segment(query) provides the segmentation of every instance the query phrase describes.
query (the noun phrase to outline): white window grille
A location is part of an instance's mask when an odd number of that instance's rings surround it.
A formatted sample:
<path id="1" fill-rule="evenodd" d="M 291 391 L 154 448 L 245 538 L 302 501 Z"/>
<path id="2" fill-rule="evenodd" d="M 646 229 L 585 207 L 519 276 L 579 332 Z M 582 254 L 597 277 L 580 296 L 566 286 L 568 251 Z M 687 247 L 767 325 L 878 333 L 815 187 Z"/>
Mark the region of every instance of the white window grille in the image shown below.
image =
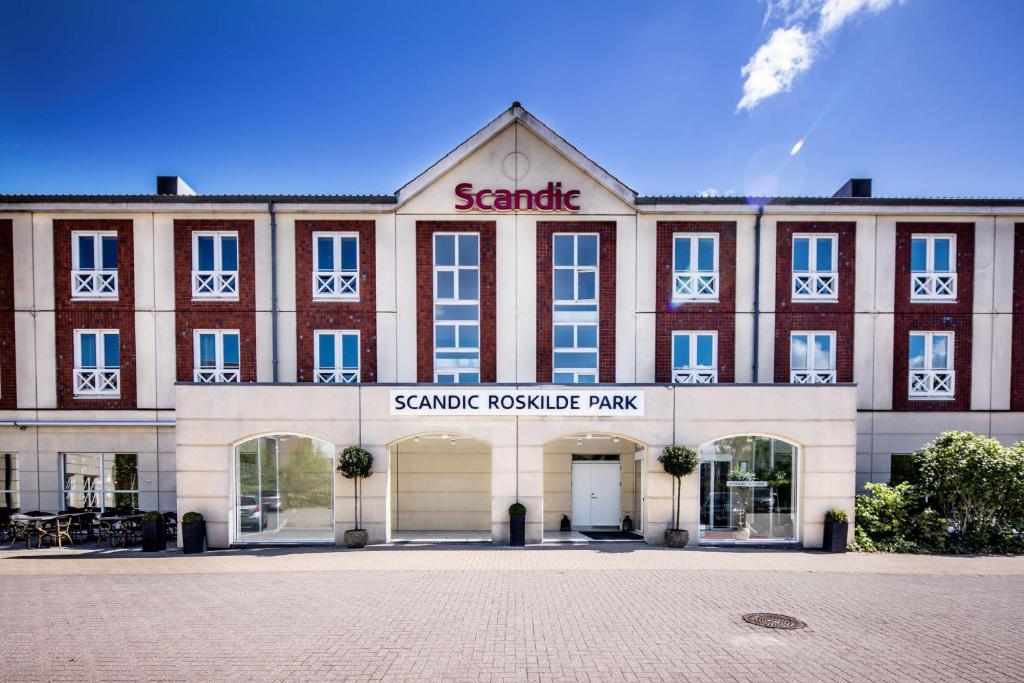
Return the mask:
<path id="1" fill-rule="evenodd" d="M 480 237 L 478 233 L 434 233 L 433 238 L 434 323 L 434 380 L 438 383 L 478 383 L 480 379 Z"/>
<path id="2" fill-rule="evenodd" d="M 808 234 L 794 234 L 792 242 L 793 257 L 792 262 L 792 300 L 797 301 L 815 300 L 834 301 L 838 299 L 839 281 L 837 266 L 838 235 L 830 235 Z"/>
<path id="3" fill-rule="evenodd" d="M 955 235 L 926 235 L 916 234 L 911 237 L 911 301 L 954 301 L 957 296 L 956 249 Z"/>
<path id="4" fill-rule="evenodd" d="M 313 298 L 320 300 L 359 300 L 359 250 L 358 233 L 348 233 L 315 232 L 313 236 L 314 253 L 313 274 Z"/>
<path id="5" fill-rule="evenodd" d="M 120 394 L 120 347 L 119 332 L 115 330 L 74 330 L 74 372 L 73 383 L 75 398 L 117 398 Z"/>
<path id="6" fill-rule="evenodd" d="M 222 232 L 193 232 L 192 239 L 193 268 L 192 273 L 192 295 L 194 299 L 214 299 L 237 300 L 239 288 L 238 255 L 238 232 Z"/>
<path id="7" fill-rule="evenodd" d="M 717 331 L 674 331 L 672 335 L 672 382 L 684 384 L 717 384 Z"/>
<path id="8" fill-rule="evenodd" d="M 194 381 L 205 383 L 227 383 L 240 381 L 240 338 L 238 330 L 194 330 Z"/>
<path id="9" fill-rule="evenodd" d="M 358 331 L 339 331 L 317 330 L 314 335 L 315 351 L 314 381 L 318 383 L 358 383 L 360 379 L 360 336 Z"/>
<path id="10" fill-rule="evenodd" d="M 72 249 L 71 294 L 74 299 L 118 299 L 118 238 L 116 232 L 96 232 L 74 231 L 72 235 Z"/>
<path id="11" fill-rule="evenodd" d="M 673 235 L 673 263 L 672 300 L 676 302 L 705 300 L 716 301 L 719 296 L 719 240 L 717 234 L 698 234 L 681 233 Z"/>
<path id="12" fill-rule="evenodd" d="M 552 238 L 553 295 L 552 316 L 552 381 L 556 383 L 597 383 L 599 376 L 599 235 L 595 233 L 555 233 Z"/>
<path id="13" fill-rule="evenodd" d="M 909 397 L 913 399 L 952 399 L 954 395 L 953 344 L 954 336 L 952 332 L 911 332 L 909 338 Z"/>
<path id="14" fill-rule="evenodd" d="M 819 384 L 836 382 L 836 365 L 835 332 L 829 331 L 793 331 L 791 338 L 790 382 L 796 384 Z"/>

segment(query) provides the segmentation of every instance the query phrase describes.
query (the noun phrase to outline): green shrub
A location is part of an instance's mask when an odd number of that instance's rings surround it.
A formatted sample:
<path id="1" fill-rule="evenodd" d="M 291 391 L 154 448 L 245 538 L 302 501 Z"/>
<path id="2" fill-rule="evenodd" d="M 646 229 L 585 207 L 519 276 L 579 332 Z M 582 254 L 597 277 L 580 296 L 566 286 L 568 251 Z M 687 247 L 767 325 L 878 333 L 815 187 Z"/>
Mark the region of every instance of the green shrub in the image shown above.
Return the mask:
<path id="1" fill-rule="evenodd" d="M 525 516 L 527 511 L 525 506 L 517 501 L 509 507 L 509 512 L 510 516 Z"/>
<path id="2" fill-rule="evenodd" d="M 737 467 L 729 470 L 727 473 L 726 477 L 728 481 L 756 481 L 756 475 L 753 471 Z"/>
<path id="3" fill-rule="evenodd" d="M 200 522 L 204 520 L 202 513 L 194 512 L 190 511 L 185 513 L 182 517 L 182 523 L 188 524 Z"/>
<path id="4" fill-rule="evenodd" d="M 904 483 L 893 486 L 882 484 L 869 483 L 864 486 L 871 495 L 860 495 L 855 498 L 855 511 L 856 527 L 876 544 L 901 544 L 905 541 L 910 530 L 910 520 L 920 509 L 920 498 L 914 486 Z"/>
<path id="5" fill-rule="evenodd" d="M 148 511 L 144 513 L 143 518 L 144 521 L 162 521 L 163 518 L 161 513 L 157 511 Z"/>
<path id="6" fill-rule="evenodd" d="M 845 510 L 838 508 L 831 508 L 826 514 L 825 518 L 827 522 L 838 523 L 848 523 L 849 519 Z"/>

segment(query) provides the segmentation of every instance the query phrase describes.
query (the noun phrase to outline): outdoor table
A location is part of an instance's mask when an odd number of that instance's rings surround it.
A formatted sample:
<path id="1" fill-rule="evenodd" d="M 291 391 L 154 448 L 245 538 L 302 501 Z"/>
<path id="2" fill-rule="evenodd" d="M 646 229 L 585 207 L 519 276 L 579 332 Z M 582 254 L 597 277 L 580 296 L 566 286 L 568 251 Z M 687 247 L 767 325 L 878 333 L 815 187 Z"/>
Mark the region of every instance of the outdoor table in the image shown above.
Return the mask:
<path id="1" fill-rule="evenodd" d="M 29 530 L 35 531 L 38 534 L 40 534 L 43 522 L 54 521 L 57 519 L 57 514 L 45 513 L 47 514 L 30 515 L 22 513 L 17 513 L 10 516 L 11 523 L 16 524 L 20 523 L 25 525 L 25 535 L 26 549 L 31 549 Z M 18 542 L 18 534 L 15 533 L 10 547 L 12 547 Z M 41 546 L 41 535 L 39 543 Z"/>
<path id="2" fill-rule="evenodd" d="M 111 530 L 113 530 L 115 524 L 123 526 L 126 521 L 141 521 L 144 515 L 139 513 L 137 514 L 106 516 L 97 516 L 96 520 L 101 523 L 106 522 L 111 525 Z M 122 533 L 122 547 L 127 547 L 127 536 Z M 108 541 L 112 547 L 115 545 L 108 532 Z"/>

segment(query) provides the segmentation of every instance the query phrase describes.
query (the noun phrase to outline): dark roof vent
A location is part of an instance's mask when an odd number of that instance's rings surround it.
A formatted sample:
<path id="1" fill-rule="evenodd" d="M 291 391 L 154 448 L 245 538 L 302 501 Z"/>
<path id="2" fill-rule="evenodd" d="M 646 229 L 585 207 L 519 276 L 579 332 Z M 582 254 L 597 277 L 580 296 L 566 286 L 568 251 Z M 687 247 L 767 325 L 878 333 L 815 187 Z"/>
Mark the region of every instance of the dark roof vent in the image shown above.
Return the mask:
<path id="1" fill-rule="evenodd" d="M 180 177 L 176 176 L 157 176 L 157 184 L 156 191 L 158 195 L 196 196 L 197 193 Z"/>
<path id="2" fill-rule="evenodd" d="M 837 191 L 833 195 L 834 198 L 870 198 L 872 195 L 872 180 L 869 178 L 851 178 Z"/>

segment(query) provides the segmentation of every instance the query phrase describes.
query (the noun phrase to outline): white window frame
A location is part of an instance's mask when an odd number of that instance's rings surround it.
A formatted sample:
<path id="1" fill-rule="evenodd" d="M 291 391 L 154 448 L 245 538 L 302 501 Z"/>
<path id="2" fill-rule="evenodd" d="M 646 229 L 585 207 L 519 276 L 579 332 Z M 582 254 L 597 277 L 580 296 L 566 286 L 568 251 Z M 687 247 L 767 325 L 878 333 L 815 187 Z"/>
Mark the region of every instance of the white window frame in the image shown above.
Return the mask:
<path id="1" fill-rule="evenodd" d="M 242 352 L 240 332 L 236 329 L 196 329 L 193 333 L 194 357 L 194 381 L 201 383 L 235 383 L 240 382 L 241 358 Z M 239 342 L 239 368 L 227 368 L 224 364 L 224 337 L 228 335 L 237 335 Z M 204 334 L 215 334 L 215 367 L 209 367 L 205 368 L 201 366 L 201 357 L 200 336 Z"/>
<path id="2" fill-rule="evenodd" d="M 87 494 L 95 497 L 96 505 L 85 507 L 97 507 L 101 512 L 108 509 L 105 502 L 106 493 L 117 494 L 135 494 L 137 500 L 141 501 L 142 492 L 138 453 L 130 452 L 107 453 L 87 452 L 77 451 L 79 452 L 60 452 L 60 461 L 61 492 L 60 501 L 60 510 L 67 510 L 67 493 L 82 493 L 84 498 Z M 67 488 L 67 459 L 68 455 L 85 456 L 99 456 L 98 489 L 85 489 Z M 136 484 L 138 488 L 132 489 L 119 489 L 115 488 L 107 489 L 105 485 L 105 478 L 107 459 L 112 458 L 116 462 L 116 455 L 134 455 L 136 459 Z"/>
<path id="3" fill-rule="evenodd" d="M 793 233 L 791 241 L 792 301 L 837 301 L 839 290 L 838 255 L 839 237 L 837 233 Z M 817 251 L 818 241 L 827 239 L 831 241 L 831 254 L 832 270 L 826 271 L 817 268 Z M 798 239 L 808 239 L 808 271 L 795 271 L 795 250 Z"/>
<path id="4" fill-rule="evenodd" d="M 720 242 L 718 233 L 674 233 L 672 241 L 672 302 L 701 301 L 719 301 L 720 264 Z M 701 271 L 697 269 L 699 258 L 698 250 L 699 239 L 713 239 L 713 271 Z M 681 240 L 690 241 L 690 263 L 684 266 L 676 262 L 676 243 Z"/>
<path id="5" fill-rule="evenodd" d="M 361 338 L 359 330 L 314 330 L 314 383 L 359 383 L 361 375 Z M 323 336 L 333 336 L 335 360 L 340 364 L 333 368 L 326 368 L 322 366 L 319 354 L 320 348 L 320 341 Z M 354 336 L 356 340 L 356 367 L 346 367 L 343 363 L 343 340 L 344 336 Z"/>
<path id="6" fill-rule="evenodd" d="M 241 262 L 241 246 L 238 231 L 192 231 L 192 299 L 197 300 L 230 300 L 237 301 L 239 297 L 239 270 L 224 270 L 222 262 L 223 256 L 222 242 L 226 238 L 234 238 L 236 246 L 236 261 L 240 270 Z M 199 254 L 198 245 L 200 237 L 214 237 L 214 270 L 199 271 Z"/>
<path id="7" fill-rule="evenodd" d="M 118 231 L 71 231 L 72 247 L 71 294 L 73 299 L 103 299 L 116 300 L 118 296 L 118 268 L 109 269 L 102 267 L 102 238 L 107 237 L 113 237 L 119 241 Z M 91 269 L 81 268 L 79 237 L 93 237 L 94 264 L 98 266 Z"/>
<path id="8" fill-rule="evenodd" d="M 942 234 L 918 233 L 911 234 L 909 259 L 911 259 L 910 284 L 911 300 L 915 302 L 955 302 L 957 297 L 957 243 L 955 234 Z M 948 240 L 950 244 L 950 271 L 935 271 L 935 243 L 939 240 Z M 916 271 L 912 270 L 913 244 L 914 240 L 924 240 L 926 244 L 926 266 L 924 271 Z"/>
<path id="9" fill-rule="evenodd" d="M 578 384 L 585 383 L 590 384 L 598 382 L 600 369 L 599 340 L 600 327 L 598 323 L 592 321 L 578 322 L 558 322 L 552 324 L 552 379 L 556 374 L 572 374 L 571 384 Z M 554 358 L 555 353 L 595 353 L 596 363 L 594 368 L 555 367 Z M 554 347 L 555 327 L 573 327 L 573 347 Z M 597 345 L 590 347 L 579 346 L 579 330 L 581 326 L 595 327 L 595 340 Z M 580 382 L 586 378 L 593 378 L 588 382 Z"/>
<path id="10" fill-rule="evenodd" d="M 461 231 L 451 232 L 438 231 L 432 234 L 431 241 L 432 276 L 434 301 L 433 306 L 434 317 L 432 330 L 433 340 L 433 350 L 434 382 L 439 384 L 442 377 L 449 377 L 453 380 L 447 383 L 460 384 L 461 374 L 475 374 L 479 382 L 481 369 L 481 354 L 480 343 L 482 336 L 481 320 L 482 316 L 480 294 L 482 290 L 482 233 Z M 477 309 L 477 320 L 440 320 L 437 315 L 438 307 L 444 305 L 475 305 Z M 459 242 L 460 236 L 475 236 L 477 241 L 477 257 L 475 265 L 460 265 Z M 454 265 L 437 265 L 437 240 L 439 236 L 454 236 Z M 467 359 L 468 365 L 445 367 L 438 365 L 438 354 L 447 352 L 476 353 L 475 364 Z M 461 298 L 459 271 L 475 270 L 477 274 L 477 298 Z M 439 325 L 455 327 L 455 347 L 439 347 L 437 339 L 437 329 Z M 453 298 L 439 298 L 438 278 L 440 272 L 451 272 L 453 279 Z M 478 347 L 458 347 L 462 327 L 477 327 Z"/>
<path id="11" fill-rule="evenodd" d="M 718 332 L 711 330 L 687 330 L 685 331 L 673 331 L 671 348 L 672 378 L 673 383 L 684 384 L 717 384 L 718 342 Z M 710 336 L 712 340 L 712 365 L 706 366 L 697 364 L 697 339 L 701 336 Z M 675 340 L 681 336 L 689 337 L 689 357 L 686 364 L 677 366 L 675 355 Z"/>
<path id="12" fill-rule="evenodd" d="M 75 329 L 74 334 L 74 358 L 73 385 L 75 398 L 118 398 L 120 394 L 120 379 L 121 375 L 120 366 L 110 367 L 106 366 L 104 338 L 108 335 L 114 335 L 118 336 L 119 356 L 121 355 L 119 330 L 107 329 Z M 82 367 L 81 346 L 81 340 L 84 335 L 96 335 L 96 368 L 86 368 Z"/>
<path id="13" fill-rule="evenodd" d="M 600 233 L 587 233 L 552 233 L 552 269 L 551 278 L 553 303 L 560 304 L 571 304 L 588 305 L 593 304 L 599 308 L 600 288 L 600 270 L 601 238 Z M 556 265 L 554 257 L 554 244 L 557 237 L 569 237 L 573 238 L 574 264 L 569 266 Z M 579 237 L 592 236 L 597 240 L 597 256 L 595 265 L 578 266 L 578 247 Z M 560 270 L 568 270 L 573 272 L 573 299 L 558 299 L 555 295 L 555 273 Z M 593 272 L 595 283 L 595 297 L 591 299 L 579 299 L 579 288 L 580 274 Z"/>
<path id="14" fill-rule="evenodd" d="M 910 399 L 921 400 L 953 400 L 955 393 L 955 335 L 953 331 L 915 331 L 908 333 L 908 395 Z M 911 342 L 913 336 L 925 336 L 925 367 L 921 369 L 909 368 Z M 933 368 L 934 339 L 941 336 L 947 337 L 947 368 Z"/>
<path id="15" fill-rule="evenodd" d="M 319 231 L 312 234 L 312 267 L 313 299 L 320 300 L 358 301 L 360 297 L 359 285 L 360 273 L 360 248 L 359 233 L 353 232 Z M 319 258 L 319 239 L 331 239 L 335 268 L 331 270 L 322 270 L 318 268 Z M 342 242 L 347 239 L 354 239 L 356 247 L 356 269 L 341 269 Z"/>
<path id="16" fill-rule="evenodd" d="M 802 330 L 798 331 L 791 331 L 790 338 L 790 383 L 797 384 L 833 384 L 837 382 L 836 359 L 836 341 L 837 335 L 835 331 L 807 331 Z M 807 368 L 793 368 L 792 359 L 793 339 L 798 336 L 805 336 L 807 340 Z M 829 359 L 827 368 L 820 368 L 813 366 L 815 343 L 815 337 L 824 336 L 829 338 Z"/>

